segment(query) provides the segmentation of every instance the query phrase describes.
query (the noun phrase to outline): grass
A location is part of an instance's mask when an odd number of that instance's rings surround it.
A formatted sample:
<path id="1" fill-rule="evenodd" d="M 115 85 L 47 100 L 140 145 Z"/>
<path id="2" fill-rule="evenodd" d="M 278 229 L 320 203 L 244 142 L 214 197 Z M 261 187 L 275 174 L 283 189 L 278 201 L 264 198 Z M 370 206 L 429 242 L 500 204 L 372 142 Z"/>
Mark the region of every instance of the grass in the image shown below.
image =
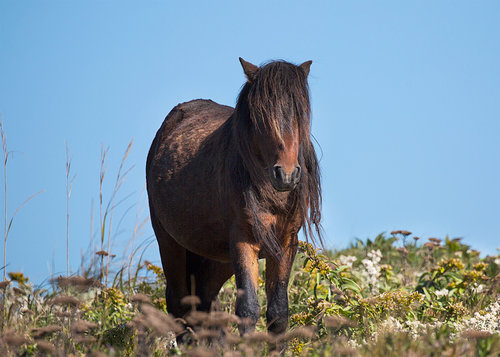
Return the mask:
<path id="1" fill-rule="evenodd" d="M 254 333 L 240 337 L 237 330 L 238 317 L 233 314 L 237 291 L 233 277 L 225 283 L 219 294 L 220 310 L 209 314 L 196 311 L 197 297 L 188 297 L 184 302 L 193 309 L 184 320 L 174 320 L 168 315 L 164 295 L 166 282 L 161 268 L 142 259 L 145 244 L 136 242 L 141 228 L 148 223 L 143 217 L 144 206 L 137 206 L 135 227 L 126 253 L 121 261 L 111 264 L 110 244 L 113 234 L 113 210 L 119 203 L 118 192 L 129 170 L 125 168 L 125 161 L 131 149 L 131 142 L 125 151 L 108 204 L 104 202 L 103 183 L 107 173 L 106 150 L 102 149 L 99 200 L 99 251 L 94 253 L 93 241 L 88 255 L 78 274 L 52 277 L 50 287 L 34 286 L 23 273 L 8 271 L 8 279 L 0 283 L 2 327 L 0 341 L 0 356 L 71 355 L 122 355 L 253 356 L 282 354 L 292 356 L 496 356 L 500 351 L 500 255 L 481 258 L 479 253 L 458 239 L 419 238 L 406 231 L 397 230 L 371 239 L 354 241 L 348 248 L 337 251 L 319 251 L 306 242 L 301 242 L 289 284 L 290 330 L 281 336 L 270 335 L 266 333 L 264 281 L 259 280 L 258 297 L 263 311 Z M 67 154 L 67 205 L 71 192 L 70 158 Z M 175 344 L 175 336 L 188 332 L 191 342 L 179 345 Z M 260 277 L 264 276 L 265 263 L 260 261 Z M 69 229 L 66 238 L 69 246 Z"/>
<path id="2" fill-rule="evenodd" d="M 123 274 L 129 267 L 129 258 L 124 259 L 125 267 L 116 272 L 109 286 L 102 285 L 98 276 L 56 277 L 53 289 L 36 289 L 22 273 L 9 273 L 11 284 L 5 288 L 6 318 L 0 348 L 1 355 L 41 355 L 63 351 L 67 354 L 82 355 L 98 352 L 111 355 L 187 355 L 191 356 L 218 355 L 274 355 L 273 347 L 287 345 L 284 355 L 333 356 L 411 355 L 492 356 L 500 352 L 500 256 L 479 257 L 479 253 L 459 241 L 445 238 L 443 242 L 421 245 L 409 243 L 402 252 L 398 243 L 399 233 L 387 236 L 382 234 L 372 240 L 358 241 L 345 250 L 321 253 L 307 243 L 301 241 L 289 288 L 291 329 L 281 336 L 268 335 L 265 331 L 264 308 L 255 333 L 242 337 L 237 332 L 238 318 L 233 314 L 236 291 L 234 279 L 229 280 L 220 291 L 221 311 L 208 314 L 193 310 L 182 322 L 167 315 L 164 296 L 165 280 L 161 268 L 144 260 L 133 268 L 133 275 Z M 174 335 L 187 331 L 182 325 L 186 321 L 191 325 L 192 343 L 176 346 Z M 265 306 L 264 284 L 261 280 L 258 294 L 261 306 Z M 186 304 L 196 306 L 196 297 L 186 299 Z M 263 277 L 264 264 L 260 265 Z M 88 271 L 100 271 L 99 267 Z"/>

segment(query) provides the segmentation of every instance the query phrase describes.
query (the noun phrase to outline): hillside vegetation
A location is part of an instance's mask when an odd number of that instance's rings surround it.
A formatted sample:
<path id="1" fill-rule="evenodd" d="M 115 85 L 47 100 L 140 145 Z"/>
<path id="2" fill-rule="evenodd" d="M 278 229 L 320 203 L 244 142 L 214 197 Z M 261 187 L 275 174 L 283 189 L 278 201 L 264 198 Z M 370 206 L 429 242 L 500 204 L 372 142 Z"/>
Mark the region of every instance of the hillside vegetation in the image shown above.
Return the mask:
<path id="1" fill-rule="evenodd" d="M 265 298 L 263 280 L 259 286 L 259 298 L 263 310 L 255 333 L 240 337 L 237 331 L 237 317 L 233 315 L 236 292 L 234 277 L 224 285 L 219 294 L 220 311 L 207 314 L 196 311 L 196 297 L 185 298 L 185 303 L 192 306 L 193 312 L 183 321 L 168 317 L 164 297 L 165 279 L 161 268 L 147 261 L 140 261 L 133 266 L 125 259 L 121 268 L 113 272 L 101 268 L 107 253 L 102 251 L 76 276 L 54 278 L 49 286 L 35 287 L 25 275 L 14 272 L 8 273 L 9 279 L 1 284 L 2 334 L 0 341 L 0 355 L 95 355 L 120 355 L 256 356 L 276 354 L 318 356 L 478 356 L 497 355 L 500 351 L 500 255 L 480 258 L 479 253 L 457 239 L 420 239 L 405 231 L 395 231 L 388 235 L 381 234 L 372 240 L 356 241 L 348 249 L 332 252 L 319 251 L 302 241 L 289 284 L 290 316 L 290 331 L 283 335 L 273 337 L 265 332 Z M 183 332 L 186 321 L 189 325 L 190 343 L 175 344 L 175 335 Z"/>

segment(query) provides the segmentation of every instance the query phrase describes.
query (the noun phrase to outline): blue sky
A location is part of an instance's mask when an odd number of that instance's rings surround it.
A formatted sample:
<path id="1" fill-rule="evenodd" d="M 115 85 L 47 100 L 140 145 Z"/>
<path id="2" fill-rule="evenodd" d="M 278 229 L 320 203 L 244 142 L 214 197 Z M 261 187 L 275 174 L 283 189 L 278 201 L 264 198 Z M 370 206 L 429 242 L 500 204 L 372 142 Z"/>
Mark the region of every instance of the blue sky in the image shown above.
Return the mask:
<path id="1" fill-rule="evenodd" d="M 298 63 L 313 59 L 309 80 L 313 114 L 312 132 L 317 140 L 323 181 L 323 224 L 328 248 L 343 248 L 356 237 L 365 238 L 396 229 L 407 229 L 422 237 L 464 237 L 464 241 L 485 254 L 493 254 L 500 245 L 500 3 L 496 1 L 471 2 L 467 1 L 256 1 L 243 3 L 232 1 L 54 1 L 48 2 L 3 0 L 0 5 L 0 114 L 6 130 L 10 156 L 8 168 L 8 215 L 26 198 L 39 190 L 46 190 L 22 208 L 15 219 L 8 241 L 8 271 L 23 271 L 37 281 L 66 269 L 65 141 L 69 145 L 75 177 L 70 204 L 70 259 L 73 272 L 79 268 L 81 251 L 87 249 L 91 235 L 91 202 L 94 198 L 94 230 L 98 225 L 99 168 L 101 144 L 109 148 L 104 200 L 109 198 L 123 152 L 131 139 L 135 139 L 126 167 L 134 165 L 118 195 L 121 202 L 114 215 L 113 252 L 120 255 L 132 235 L 137 209 L 144 206 L 145 159 L 150 143 L 165 116 L 176 103 L 206 97 L 231 106 L 245 80 L 237 57 L 259 64 L 272 59 L 283 59 Z M 136 242 L 151 240 L 152 231 L 148 223 Z M 146 254 L 151 260 L 160 261 L 154 242 Z"/>

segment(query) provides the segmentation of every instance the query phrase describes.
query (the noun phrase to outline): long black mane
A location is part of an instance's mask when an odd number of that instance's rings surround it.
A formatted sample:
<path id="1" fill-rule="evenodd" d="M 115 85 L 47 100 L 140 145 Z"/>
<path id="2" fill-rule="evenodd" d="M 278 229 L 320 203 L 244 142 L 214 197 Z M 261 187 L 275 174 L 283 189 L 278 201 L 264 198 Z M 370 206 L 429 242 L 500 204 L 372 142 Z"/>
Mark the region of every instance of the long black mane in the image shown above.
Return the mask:
<path id="1" fill-rule="evenodd" d="M 237 187 L 242 188 L 245 207 L 253 221 L 253 232 L 255 237 L 272 256 L 279 257 L 281 250 L 277 237 L 286 222 L 282 222 L 272 227 L 266 226 L 259 218 L 262 212 L 284 213 L 285 221 L 289 218 L 299 215 L 306 238 L 323 246 L 320 223 L 321 217 L 321 190 L 319 164 L 310 137 L 310 111 L 309 89 L 307 81 L 307 73 L 300 67 L 284 61 L 273 61 L 260 68 L 255 77 L 244 85 L 238 97 L 235 113 L 231 119 L 233 144 L 238 148 L 229 160 L 230 172 L 228 178 Z M 249 138 L 252 130 L 264 132 L 279 138 L 284 134 L 292 131 L 295 123 L 298 127 L 300 144 L 299 163 L 303 169 L 300 184 L 289 193 L 285 204 L 271 185 L 267 177 L 267 173 L 256 155 Z"/>

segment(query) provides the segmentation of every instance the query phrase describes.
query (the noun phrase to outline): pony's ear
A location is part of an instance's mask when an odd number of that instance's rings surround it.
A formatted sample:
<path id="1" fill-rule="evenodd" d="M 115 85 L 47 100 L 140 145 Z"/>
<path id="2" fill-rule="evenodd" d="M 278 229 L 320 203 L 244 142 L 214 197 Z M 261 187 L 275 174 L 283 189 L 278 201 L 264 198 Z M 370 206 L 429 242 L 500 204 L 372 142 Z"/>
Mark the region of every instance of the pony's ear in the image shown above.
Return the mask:
<path id="1" fill-rule="evenodd" d="M 306 75 L 306 77 L 307 77 L 310 71 L 310 67 L 312 63 L 312 61 L 310 60 L 308 61 L 307 61 L 303 63 L 298 67 L 300 67 L 302 68 Z"/>
<path id="2" fill-rule="evenodd" d="M 239 56 L 239 60 L 241 64 L 245 74 L 247 78 L 250 82 L 254 80 L 256 76 L 259 69 L 260 68 L 251 63 L 246 61 L 240 57 Z"/>

